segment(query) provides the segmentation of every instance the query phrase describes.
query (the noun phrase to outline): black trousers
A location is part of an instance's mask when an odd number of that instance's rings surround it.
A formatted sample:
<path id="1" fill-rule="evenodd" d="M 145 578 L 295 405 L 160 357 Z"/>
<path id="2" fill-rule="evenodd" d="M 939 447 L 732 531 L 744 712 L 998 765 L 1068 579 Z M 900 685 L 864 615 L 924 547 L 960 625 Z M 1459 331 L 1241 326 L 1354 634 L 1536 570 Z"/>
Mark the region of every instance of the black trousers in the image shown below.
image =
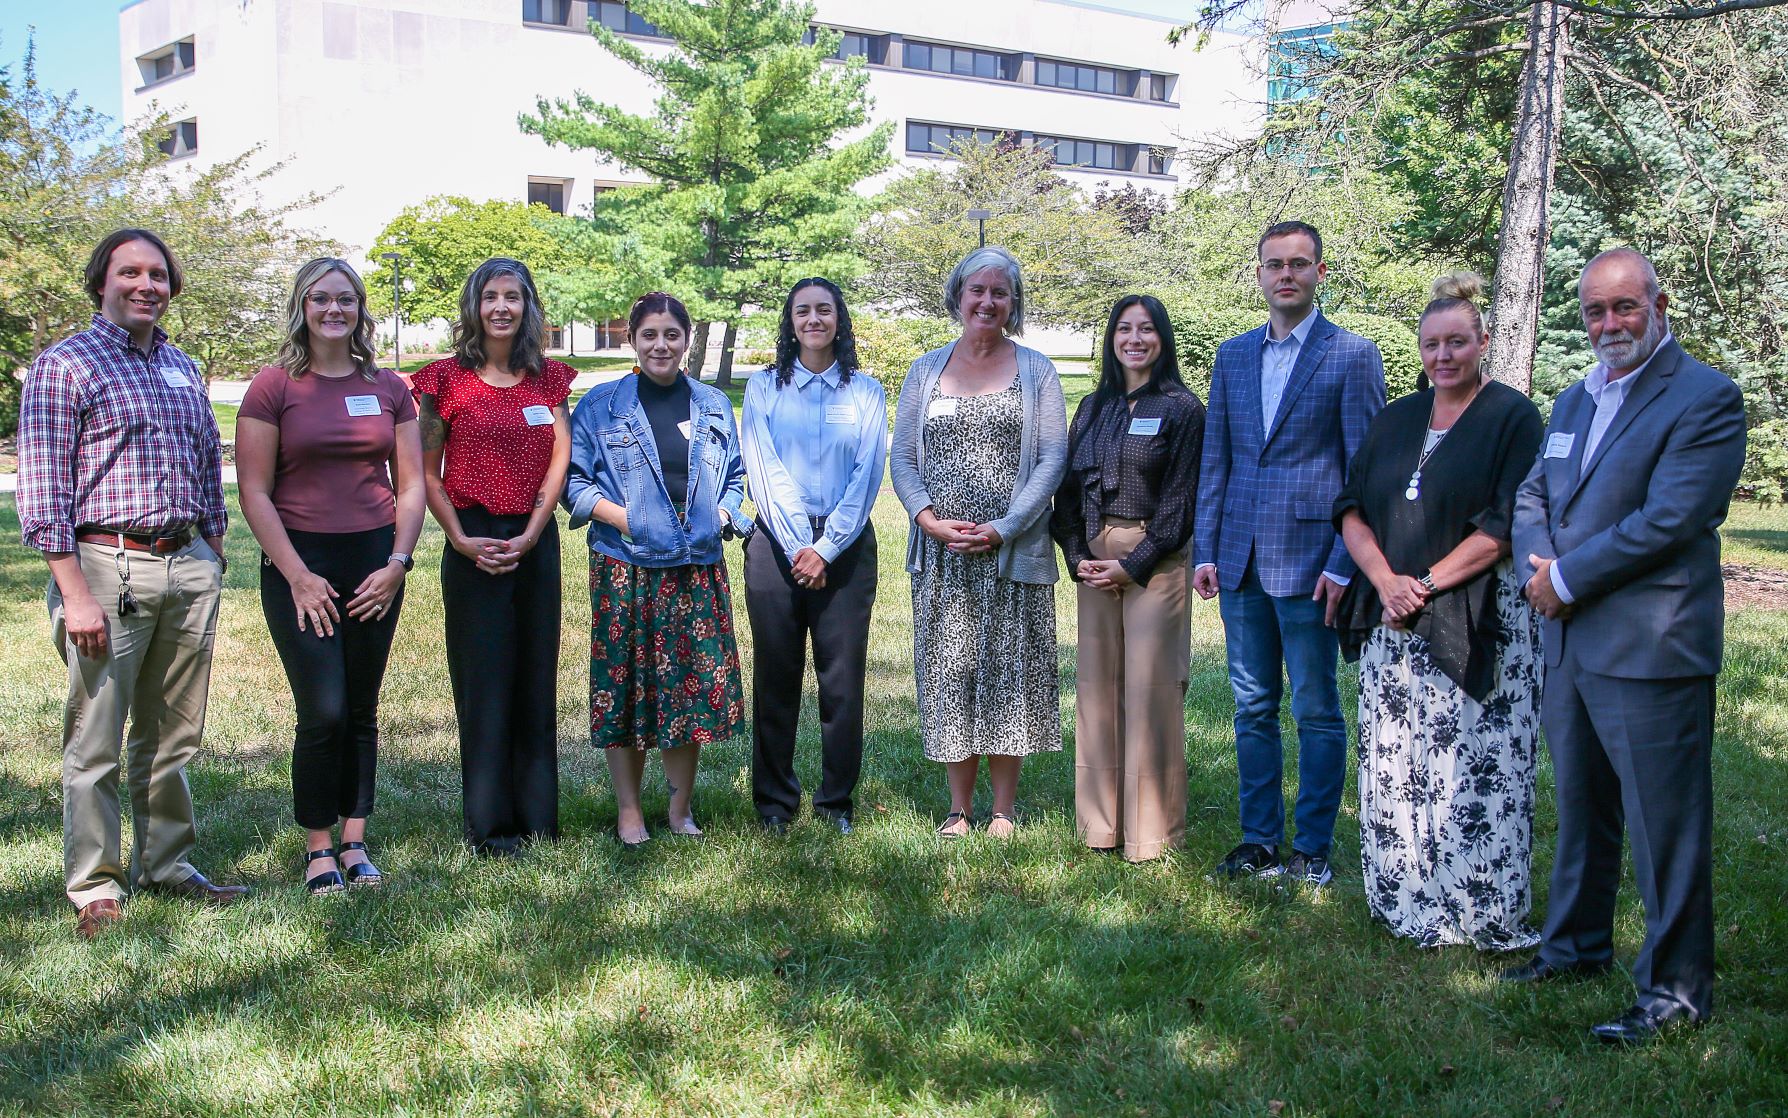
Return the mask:
<path id="1" fill-rule="evenodd" d="M 745 545 L 746 602 L 753 635 L 753 799 L 759 815 L 793 818 L 799 810 L 801 789 L 793 764 L 809 633 L 812 641 L 821 720 L 822 780 L 812 806 L 823 814 L 850 814 L 862 759 L 865 682 L 870 618 L 879 578 L 873 526 L 866 526 L 859 538 L 828 567 L 826 587 L 815 591 L 795 585 L 789 559 L 767 530 L 757 531 Z"/>
<path id="2" fill-rule="evenodd" d="M 549 521 L 538 544 L 522 558 L 515 572 L 491 576 L 450 546 L 445 549 L 441 569 L 446 651 L 460 736 L 465 840 L 479 853 L 511 853 L 526 839 L 558 837 L 558 797 L 556 691 L 561 627 L 561 559 L 556 521 Z M 507 540 L 526 530 L 526 515 L 497 515 L 477 506 L 457 511 L 466 534 Z"/>
<path id="3" fill-rule="evenodd" d="M 308 626 L 301 633 L 288 581 L 266 556 L 262 556 L 260 590 L 263 613 L 295 699 L 297 719 L 292 762 L 294 813 L 297 824 L 311 830 L 329 829 L 340 819 L 369 817 L 374 806 L 377 741 L 377 701 L 403 599 L 401 587 L 385 616 L 359 621 L 348 616 L 347 606 L 364 577 L 388 564 L 396 529 L 389 526 L 358 533 L 320 533 L 288 530 L 288 537 L 309 570 L 328 581 L 338 596 L 336 604 L 340 617 L 331 636 L 320 636 Z"/>

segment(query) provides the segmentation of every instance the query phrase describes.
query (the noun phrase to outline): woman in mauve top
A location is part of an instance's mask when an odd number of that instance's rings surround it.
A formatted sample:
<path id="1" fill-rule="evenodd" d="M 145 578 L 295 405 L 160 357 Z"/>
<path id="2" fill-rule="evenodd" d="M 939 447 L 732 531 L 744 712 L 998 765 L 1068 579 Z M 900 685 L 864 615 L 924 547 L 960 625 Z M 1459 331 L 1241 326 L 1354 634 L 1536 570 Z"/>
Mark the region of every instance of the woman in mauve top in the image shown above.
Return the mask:
<path id="1" fill-rule="evenodd" d="M 558 837 L 556 680 L 560 637 L 561 569 L 554 505 L 564 482 L 570 446 L 566 401 L 575 370 L 543 356 L 544 316 L 529 270 L 518 260 L 493 257 L 466 280 L 451 338 L 455 356 L 426 365 L 412 380 L 419 397 L 428 506 L 448 537 L 441 571 L 448 665 L 459 727 L 465 840 L 480 855 L 515 855 L 525 840 Z"/>
<path id="2" fill-rule="evenodd" d="M 344 260 L 321 257 L 299 269 L 288 304 L 288 334 L 274 365 L 258 371 L 238 413 L 236 455 L 241 510 L 262 550 L 260 591 L 263 611 L 298 707 L 291 773 L 296 821 L 307 830 L 306 885 L 313 895 L 383 882 L 367 854 L 364 831 L 374 803 L 378 696 L 425 507 L 415 407 L 401 378 L 375 364 L 372 324 L 361 279 Z M 331 832 L 339 821 L 342 841 L 338 850 Z"/>

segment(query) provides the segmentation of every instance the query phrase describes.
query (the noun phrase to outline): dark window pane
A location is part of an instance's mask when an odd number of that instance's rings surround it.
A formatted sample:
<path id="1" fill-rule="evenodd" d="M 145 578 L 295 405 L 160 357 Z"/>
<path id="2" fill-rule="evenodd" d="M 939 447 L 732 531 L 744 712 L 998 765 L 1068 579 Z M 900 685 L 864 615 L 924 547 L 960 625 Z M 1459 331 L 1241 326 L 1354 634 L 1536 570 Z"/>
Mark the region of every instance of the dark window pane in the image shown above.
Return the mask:
<path id="1" fill-rule="evenodd" d="M 929 130 L 927 125 L 918 123 L 909 123 L 907 127 L 907 138 L 906 147 L 909 152 L 925 152 L 930 150 L 928 134 Z"/>
<path id="2" fill-rule="evenodd" d="M 974 70 L 975 77 L 988 78 L 998 78 L 998 60 L 997 56 L 977 51 L 973 56 Z"/>
<path id="3" fill-rule="evenodd" d="M 1094 165 L 1094 144 L 1089 141 L 1076 141 L 1076 163 L 1085 166 Z"/>
<path id="4" fill-rule="evenodd" d="M 1159 74 L 1152 74 L 1151 79 L 1151 96 L 1153 100 L 1162 101 L 1167 100 L 1167 75 Z"/>
<path id="5" fill-rule="evenodd" d="M 189 41 L 177 44 L 177 51 L 182 69 L 192 69 L 195 64 L 195 44 Z"/>
<path id="6" fill-rule="evenodd" d="M 905 63 L 908 69 L 930 69 L 930 49 L 928 45 L 920 43 L 907 43 L 905 49 Z"/>
<path id="7" fill-rule="evenodd" d="M 951 73 L 962 76 L 973 76 L 975 61 L 974 52 L 957 49 L 952 51 L 952 62 Z"/>
<path id="8" fill-rule="evenodd" d="M 613 0 L 605 0 L 600 6 L 600 23 L 605 27 L 618 32 L 625 32 L 627 25 L 627 13 L 624 5 Z"/>
<path id="9" fill-rule="evenodd" d="M 1116 73 L 1109 70 L 1099 70 L 1098 75 L 1098 80 L 1097 84 L 1098 92 L 1105 93 L 1116 93 Z"/>
<path id="10" fill-rule="evenodd" d="M 1082 91 L 1093 92 L 1096 88 L 1097 75 L 1093 69 L 1082 67 L 1077 69 L 1076 80 L 1076 88 Z"/>
<path id="11" fill-rule="evenodd" d="M 1037 85 L 1054 85 L 1056 81 L 1056 63 L 1040 60 L 1037 64 Z"/>
<path id="12" fill-rule="evenodd" d="M 641 36 L 659 36 L 658 28 L 632 11 L 627 11 L 626 16 L 628 33 Z"/>
<path id="13" fill-rule="evenodd" d="M 1107 143 L 1097 143 L 1095 147 L 1095 153 L 1093 165 L 1103 168 L 1115 168 L 1117 165 L 1114 145 Z"/>
<path id="14" fill-rule="evenodd" d="M 541 11 L 543 0 L 523 0 L 522 6 L 523 20 L 531 22 L 540 22 L 542 17 Z"/>

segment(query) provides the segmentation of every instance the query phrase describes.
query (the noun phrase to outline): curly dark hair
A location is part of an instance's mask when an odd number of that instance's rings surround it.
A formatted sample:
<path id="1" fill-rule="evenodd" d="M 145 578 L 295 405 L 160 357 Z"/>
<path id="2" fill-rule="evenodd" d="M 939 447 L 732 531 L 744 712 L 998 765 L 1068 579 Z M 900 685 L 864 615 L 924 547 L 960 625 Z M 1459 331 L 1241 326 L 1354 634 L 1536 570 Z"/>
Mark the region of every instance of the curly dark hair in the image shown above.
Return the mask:
<path id="1" fill-rule="evenodd" d="M 833 346 L 835 360 L 839 363 L 841 383 L 847 383 L 860 366 L 851 320 L 843 294 L 835 283 L 823 277 L 810 277 L 796 282 L 785 301 L 780 320 L 774 365 L 769 366 L 776 371 L 778 388 L 792 380 L 794 363 L 799 355 L 800 345 L 791 319 L 796 297 L 805 288 L 819 286 L 831 295 L 837 312 L 837 328 Z"/>
<path id="2" fill-rule="evenodd" d="M 524 306 L 520 325 L 512 344 L 508 360 L 509 370 L 531 378 L 539 375 L 543 369 L 545 330 L 543 309 L 531 273 L 525 264 L 513 258 L 493 257 L 482 264 L 469 276 L 462 290 L 458 316 L 452 327 L 449 344 L 462 368 L 474 370 L 482 367 L 487 359 L 480 304 L 486 287 L 498 278 L 511 277 L 517 280 L 524 294 Z"/>

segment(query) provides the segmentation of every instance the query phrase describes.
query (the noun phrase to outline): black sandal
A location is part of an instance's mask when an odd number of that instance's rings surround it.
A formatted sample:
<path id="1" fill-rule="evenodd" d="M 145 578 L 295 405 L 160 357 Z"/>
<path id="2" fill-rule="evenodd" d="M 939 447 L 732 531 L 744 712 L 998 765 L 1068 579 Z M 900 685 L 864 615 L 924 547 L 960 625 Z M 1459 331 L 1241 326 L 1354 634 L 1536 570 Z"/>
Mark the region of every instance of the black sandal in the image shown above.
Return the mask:
<path id="1" fill-rule="evenodd" d="M 342 868 L 341 872 L 347 885 L 358 887 L 377 887 L 383 884 L 383 875 L 368 858 L 364 861 Z M 340 851 L 356 850 L 366 852 L 368 848 L 364 841 L 342 842 L 339 846 Z"/>
<path id="2" fill-rule="evenodd" d="M 941 825 L 937 828 L 936 833 L 940 837 L 953 840 L 958 840 L 964 837 L 969 831 L 959 833 L 949 830 L 953 823 L 959 819 L 969 823 L 969 829 L 972 830 L 973 824 L 965 813 L 958 811 L 952 811 L 946 816 Z"/>
<path id="3" fill-rule="evenodd" d="M 318 896 L 342 892 L 346 887 L 343 875 L 338 868 L 305 879 L 305 886 L 310 895 Z M 306 867 L 313 862 L 324 859 L 334 859 L 337 853 L 332 847 L 306 853 L 304 861 Z"/>

